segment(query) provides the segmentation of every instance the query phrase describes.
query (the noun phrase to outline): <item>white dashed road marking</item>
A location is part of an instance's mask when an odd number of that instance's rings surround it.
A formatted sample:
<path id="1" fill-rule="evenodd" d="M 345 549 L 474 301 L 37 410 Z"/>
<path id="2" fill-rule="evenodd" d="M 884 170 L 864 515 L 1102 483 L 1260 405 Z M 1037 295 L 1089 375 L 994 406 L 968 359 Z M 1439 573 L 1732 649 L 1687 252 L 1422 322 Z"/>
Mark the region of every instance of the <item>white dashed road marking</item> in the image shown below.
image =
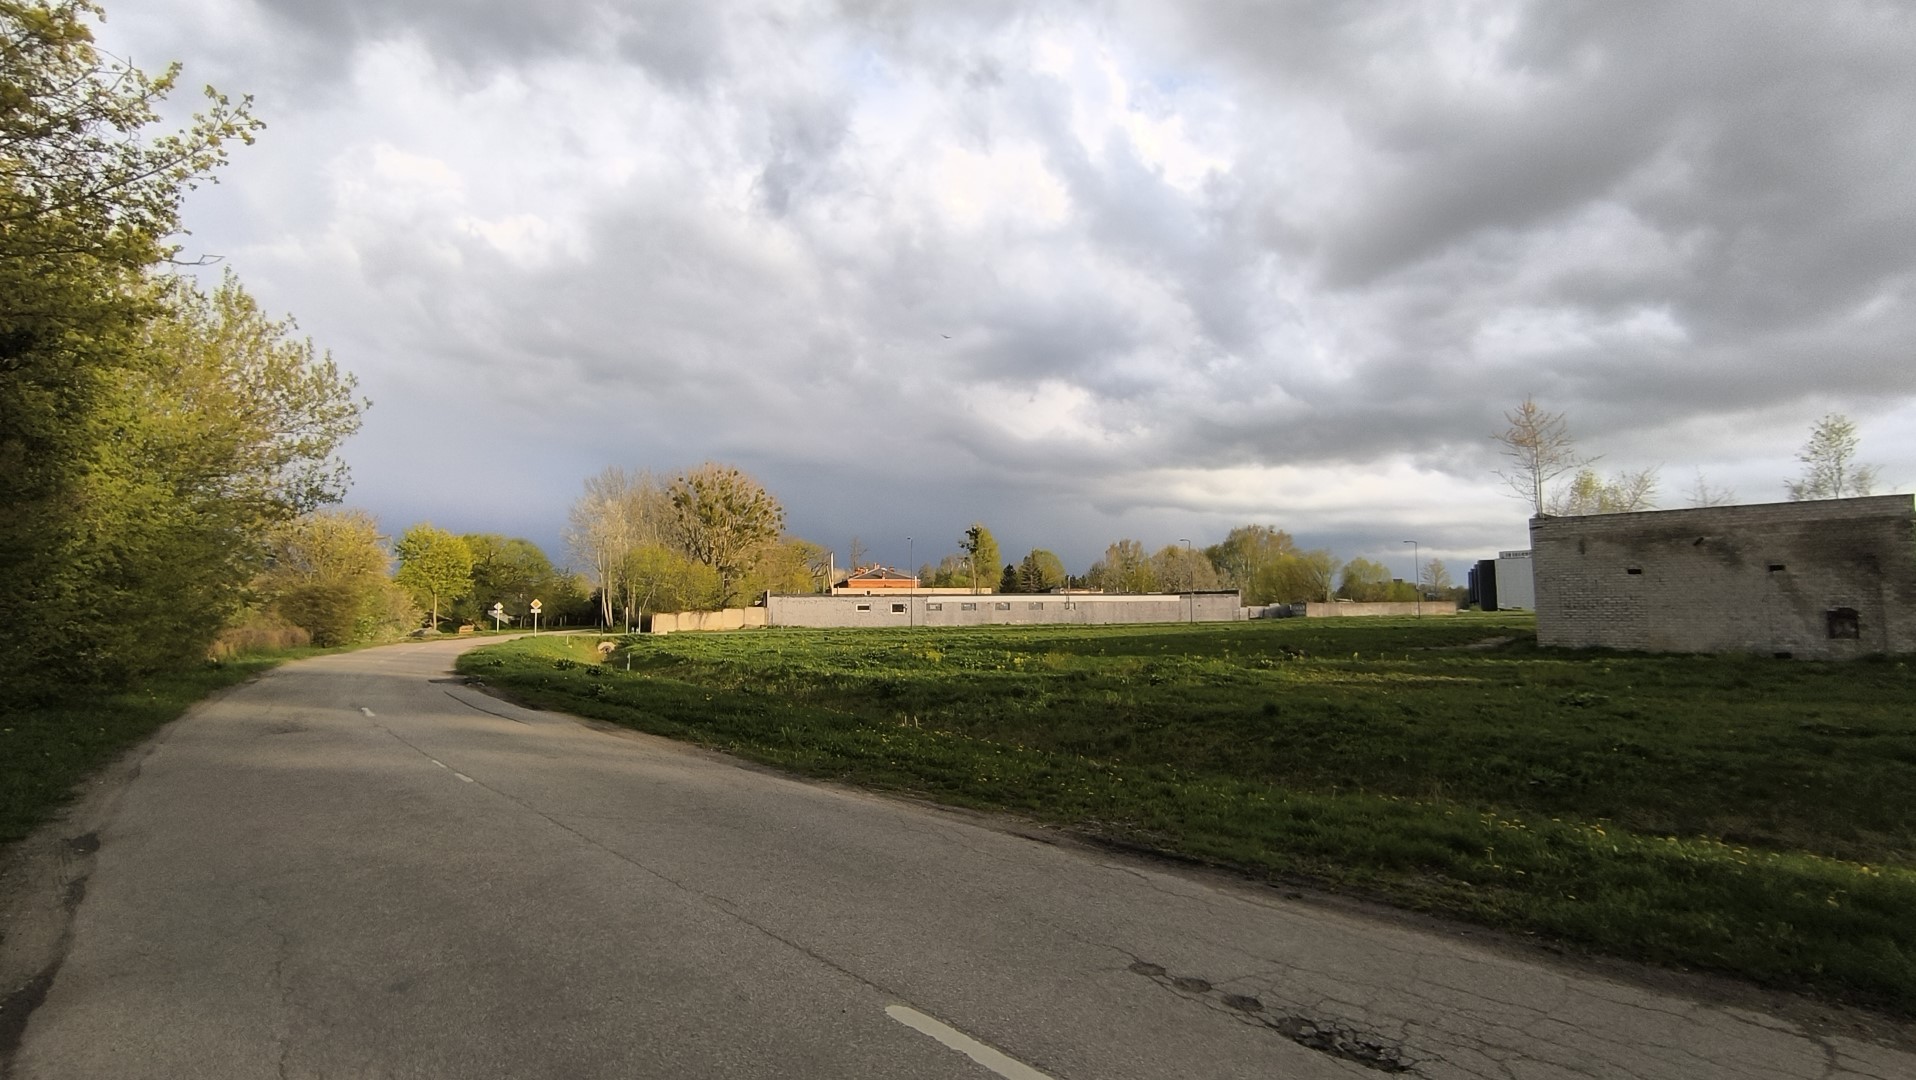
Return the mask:
<path id="1" fill-rule="evenodd" d="M 1047 1075 L 923 1013 L 903 1005 L 889 1005 L 885 1010 L 888 1016 L 900 1023 L 930 1037 L 949 1048 L 958 1051 L 1006 1080 L 1052 1080 Z"/>

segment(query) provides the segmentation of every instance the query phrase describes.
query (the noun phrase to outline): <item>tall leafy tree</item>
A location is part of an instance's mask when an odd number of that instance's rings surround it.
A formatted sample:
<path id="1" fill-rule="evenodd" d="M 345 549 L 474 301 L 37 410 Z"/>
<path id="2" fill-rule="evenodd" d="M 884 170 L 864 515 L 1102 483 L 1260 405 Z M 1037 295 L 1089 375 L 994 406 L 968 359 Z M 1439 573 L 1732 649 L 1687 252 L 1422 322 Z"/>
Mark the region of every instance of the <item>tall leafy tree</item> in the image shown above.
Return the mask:
<path id="1" fill-rule="evenodd" d="M 1342 598 L 1360 602 L 1384 601 L 1392 598 L 1392 578 L 1388 568 L 1378 562 L 1358 556 L 1350 560 L 1344 567 L 1337 592 Z"/>
<path id="2" fill-rule="evenodd" d="M 975 593 L 982 587 L 989 590 L 999 578 L 1001 557 L 999 546 L 988 528 L 981 523 L 975 522 L 966 532 L 960 546 L 967 559 L 969 575 L 969 586 Z"/>
<path id="3" fill-rule="evenodd" d="M 1151 559 L 1152 574 L 1159 588 L 1181 592 L 1214 589 L 1220 587 L 1220 574 L 1204 552 L 1193 550 L 1181 544 L 1170 544 L 1159 550 Z"/>
<path id="4" fill-rule="evenodd" d="M 1855 460 L 1860 440 L 1855 425 L 1842 414 L 1828 414 L 1814 425 L 1809 440 L 1797 456 L 1805 470 L 1799 479 L 1785 482 L 1790 501 L 1843 498 L 1870 494 L 1877 481 L 1877 469 L 1873 466 L 1860 464 Z"/>
<path id="5" fill-rule="evenodd" d="M 1205 549 L 1204 553 L 1229 583 L 1245 590 L 1248 599 L 1258 575 L 1274 563 L 1297 552 L 1293 538 L 1285 531 L 1266 525 L 1246 525 L 1232 529 L 1222 541 Z"/>
<path id="6" fill-rule="evenodd" d="M 279 526 L 273 531 L 271 565 L 256 583 L 270 610 L 294 625 L 306 630 L 315 644 L 329 646 L 376 640 L 396 635 L 417 625 L 420 612 L 403 590 L 388 575 L 389 556 L 374 519 L 363 511 L 319 510 Z"/>
<path id="7" fill-rule="evenodd" d="M 1156 592 L 1159 587 L 1151 562 L 1140 541 L 1126 538 L 1108 545 L 1104 558 L 1090 568 L 1086 576 L 1091 586 L 1107 592 L 1132 593 Z"/>
<path id="8" fill-rule="evenodd" d="M 709 463 L 675 477 L 667 489 L 676 539 L 684 553 L 714 570 L 719 577 L 721 604 L 730 604 L 736 599 L 742 579 L 754 568 L 767 547 L 781 537 L 785 513 L 776 499 L 756 480 L 735 467 Z"/>
<path id="9" fill-rule="evenodd" d="M 0 0 L 0 590 L 17 614 L 0 644 L 0 676 L 11 685 L 114 680 L 188 659 L 202 650 L 261 564 L 270 527 L 337 495 L 345 479 L 331 452 L 358 421 L 349 379 L 290 337 L 290 325 L 265 319 L 231 279 L 211 297 L 157 273 L 171 256 L 184 191 L 211 177 L 233 143 L 250 141 L 256 126 L 248 107 L 209 90 L 204 109 L 177 132 L 154 134 L 161 104 L 177 83 L 178 67 L 150 76 L 99 51 L 90 27 L 102 11 L 90 0 Z"/>
<path id="10" fill-rule="evenodd" d="M 1021 591 L 1030 593 L 1045 592 L 1058 588 L 1066 583 L 1067 575 L 1062 559 L 1053 552 L 1043 549 L 1033 549 L 1018 565 L 1018 583 Z"/>
<path id="11" fill-rule="evenodd" d="M 565 540 L 571 555 L 589 567 L 599 596 L 601 625 L 612 626 L 621 612 L 628 623 L 635 615 L 636 586 L 622 578 L 622 569 L 638 548 L 670 542 L 674 515 L 664 486 L 652 473 L 611 466 L 585 481 L 583 493 L 571 508 Z"/>
<path id="12" fill-rule="evenodd" d="M 538 544 L 527 539 L 480 533 L 461 536 L 472 556 L 472 588 L 467 597 L 453 604 L 452 613 L 463 621 L 477 622 L 488 617 L 487 612 L 497 602 L 515 621 L 525 618 L 532 600 L 539 599 L 548 610 L 564 587 L 563 577 Z"/>
<path id="13" fill-rule="evenodd" d="M 428 523 L 420 523 L 408 529 L 394 547 L 400 565 L 396 577 L 399 584 L 412 591 L 422 606 L 430 611 L 431 625 L 435 630 L 439 627 L 441 609 L 469 593 L 473 584 L 473 554 L 462 538 Z"/>

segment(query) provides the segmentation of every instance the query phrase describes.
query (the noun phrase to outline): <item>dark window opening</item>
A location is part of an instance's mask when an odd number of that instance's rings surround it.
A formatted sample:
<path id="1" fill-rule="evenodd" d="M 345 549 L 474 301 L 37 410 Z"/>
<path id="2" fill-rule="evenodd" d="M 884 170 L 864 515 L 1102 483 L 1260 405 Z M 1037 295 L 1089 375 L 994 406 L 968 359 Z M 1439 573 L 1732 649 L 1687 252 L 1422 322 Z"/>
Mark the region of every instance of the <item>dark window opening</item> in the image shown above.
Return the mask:
<path id="1" fill-rule="evenodd" d="M 1631 567 L 1626 569 L 1626 574 L 1631 575 L 1641 575 L 1643 571 L 1640 567 Z"/>
<path id="2" fill-rule="evenodd" d="M 1827 621 L 1828 637 L 1832 639 L 1860 639 L 1860 615 L 1854 608 L 1835 608 L 1827 611 Z"/>
<path id="3" fill-rule="evenodd" d="M 865 603 L 856 605 L 856 611 L 870 611 L 872 606 L 868 603 Z"/>
<path id="4" fill-rule="evenodd" d="M 996 602 L 994 606 L 996 610 L 1010 610 L 1012 606 L 1010 602 Z"/>
<path id="5" fill-rule="evenodd" d="M 906 613 L 906 605 L 903 603 L 893 603 L 890 610 L 894 613 Z"/>
<path id="6" fill-rule="evenodd" d="M 1773 659 L 1784 660 L 1793 659 L 1793 653 L 1788 651 L 1780 651 L 1773 653 Z"/>
<path id="7" fill-rule="evenodd" d="M 1768 571 L 1772 573 L 1783 572 L 1786 568 L 1784 564 L 1769 564 Z"/>

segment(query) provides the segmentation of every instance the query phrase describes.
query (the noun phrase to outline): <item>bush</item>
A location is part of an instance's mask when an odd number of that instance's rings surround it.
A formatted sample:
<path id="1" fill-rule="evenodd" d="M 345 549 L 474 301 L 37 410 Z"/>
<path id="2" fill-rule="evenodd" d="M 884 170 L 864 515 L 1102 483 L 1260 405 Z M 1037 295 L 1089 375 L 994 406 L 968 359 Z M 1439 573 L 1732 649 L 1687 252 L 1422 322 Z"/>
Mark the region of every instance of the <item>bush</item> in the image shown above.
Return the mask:
<path id="1" fill-rule="evenodd" d="M 253 612 L 241 623 L 222 630 L 208 650 L 208 658 L 215 660 L 224 660 L 245 655 L 260 655 L 283 651 L 311 644 L 314 638 L 307 630 L 288 621 L 274 612 Z"/>

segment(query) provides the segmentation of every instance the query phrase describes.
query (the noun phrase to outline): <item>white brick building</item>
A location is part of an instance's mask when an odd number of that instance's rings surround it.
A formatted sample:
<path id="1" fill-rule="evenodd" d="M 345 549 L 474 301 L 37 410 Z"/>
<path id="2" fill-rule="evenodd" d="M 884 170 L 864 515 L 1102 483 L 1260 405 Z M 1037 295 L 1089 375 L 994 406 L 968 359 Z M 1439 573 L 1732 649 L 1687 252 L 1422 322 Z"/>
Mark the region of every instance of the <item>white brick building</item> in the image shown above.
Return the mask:
<path id="1" fill-rule="evenodd" d="M 1555 647 L 1601 647 L 1664 652 L 1741 652 L 1833 660 L 1871 654 L 1916 652 L 1916 500 L 1907 494 L 1859 498 L 1534 519 L 1530 522 L 1539 643 Z"/>

